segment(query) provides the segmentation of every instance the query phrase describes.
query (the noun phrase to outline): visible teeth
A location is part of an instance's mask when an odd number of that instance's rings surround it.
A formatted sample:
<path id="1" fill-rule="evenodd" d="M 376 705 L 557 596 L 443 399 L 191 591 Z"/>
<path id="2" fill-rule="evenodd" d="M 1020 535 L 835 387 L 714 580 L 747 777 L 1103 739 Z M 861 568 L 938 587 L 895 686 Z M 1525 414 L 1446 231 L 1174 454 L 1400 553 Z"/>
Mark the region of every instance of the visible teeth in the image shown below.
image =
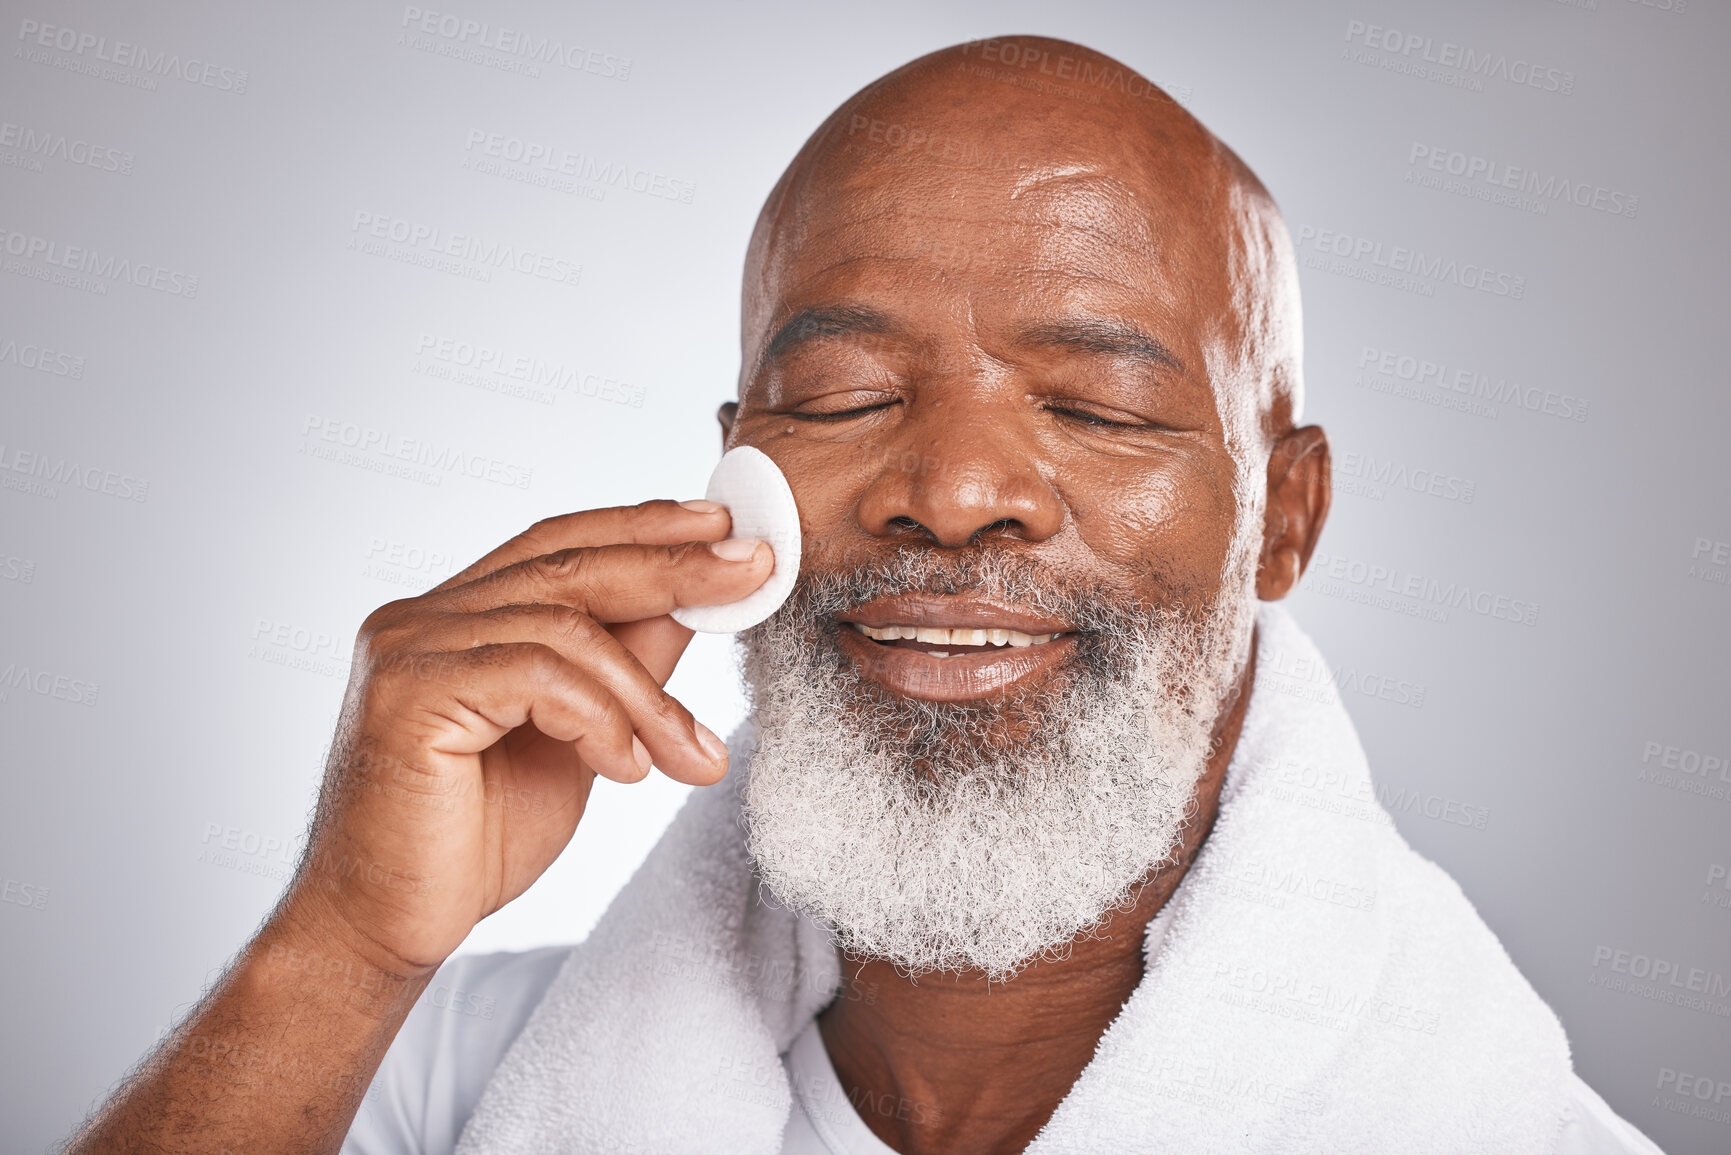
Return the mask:
<path id="1" fill-rule="evenodd" d="M 1059 632 L 1031 635 L 1016 630 L 996 629 L 918 627 L 902 625 L 871 627 L 858 623 L 850 623 L 861 633 L 877 641 L 913 640 L 937 645 L 978 646 L 982 645 L 1021 647 L 1044 644 L 1058 638 Z M 947 652 L 931 651 L 937 656 L 949 656 Z"/>

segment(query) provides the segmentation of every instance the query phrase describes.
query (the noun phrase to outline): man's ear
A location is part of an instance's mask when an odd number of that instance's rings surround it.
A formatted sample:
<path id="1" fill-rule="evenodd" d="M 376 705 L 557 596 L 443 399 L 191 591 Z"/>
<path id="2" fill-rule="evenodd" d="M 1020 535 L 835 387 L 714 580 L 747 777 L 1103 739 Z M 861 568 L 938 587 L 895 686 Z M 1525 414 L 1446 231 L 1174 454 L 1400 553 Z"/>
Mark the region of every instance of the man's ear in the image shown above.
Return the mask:
<path id="1" fill-rule="evenodd" d="M 719 406 L 716 414 L 722 435 L 722 448 L 725 453 L 738 410 L 738 403 L 734 401 L 728 401 Z"/>
<path id="2" fill-rule="evenodd" d="M 1277 442 L 1267 464 L 1267 499 L 1263 544 L 1256 577 L 1257 597 L 1270 601 L 1282 599 L 1296 587 L 1319 538 L 1331 504 L 1331 459 L 1326 433 L 1318 426 L 1305 426 L 1288 433 Z"/>

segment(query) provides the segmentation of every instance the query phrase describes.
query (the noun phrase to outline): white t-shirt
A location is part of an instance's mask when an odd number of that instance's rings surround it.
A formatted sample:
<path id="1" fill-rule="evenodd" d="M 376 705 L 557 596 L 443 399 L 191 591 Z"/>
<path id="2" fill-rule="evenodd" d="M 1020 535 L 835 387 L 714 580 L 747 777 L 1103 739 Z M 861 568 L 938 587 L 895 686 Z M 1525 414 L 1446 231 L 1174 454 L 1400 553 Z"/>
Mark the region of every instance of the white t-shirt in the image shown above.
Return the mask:
<path id="1" fill-rule="evenodd" d="M 470 956 L 447 961 L 411 1012 L 366 1095 L 342 1149 L 344 1155 L 449 1155 L 491 1076 L 557 974 L 571 947 L 555 947 L 526 952 Z M 781 1155 L 896 1155 L 870 1131 L 841 1085 L 813 1019 L 782 1057 L 794 1095 Z M 1662 1155 L 1658 1148 L 1610 1109 L 1588 1086 L 1572 1075 L 1573 1117 L 1563 1131 L 1556 1155 Z M 1156 950 L 1165 925 L 1159 918 L 1151 929 Z"/>
<path id="2" fill-rule="evenodd" d="M 837 1078 L 814 1017 L 782 1057 L 793 1092 L 793 1104 L 780 1155 L 896 1155 L 893 1149 L 881 1141 L 869 1128 Z"/>

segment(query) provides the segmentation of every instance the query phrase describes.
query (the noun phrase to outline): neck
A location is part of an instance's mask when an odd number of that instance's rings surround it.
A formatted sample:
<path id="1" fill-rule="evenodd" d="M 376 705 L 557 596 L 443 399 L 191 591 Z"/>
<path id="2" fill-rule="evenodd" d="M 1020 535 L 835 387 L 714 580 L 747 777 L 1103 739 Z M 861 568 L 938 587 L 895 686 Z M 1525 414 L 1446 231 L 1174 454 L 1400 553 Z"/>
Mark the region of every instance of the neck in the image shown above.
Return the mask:
<path id="1" fill-rule="evenodd" d="M 1196 807 L 1182 829 L 1177 855 L 1146 878 L 1132 907 L 1115 912 L 1098 928 L 1074 939 L 1064 957 L 1034 962 L 1007 983 L 988 983 L 982 973 L 932 974 L 910 981 L 881 959 L 842 959 L 843 972 L 876 989 L 872 1000 L 838 1000 L 819 1016 L 819 1030 L 841 1083 L 859 1114 L 878 1137 L 903 1155 L 972 1155 L 1021 1150 L 1036 1137 L 1090 1060 L 1098 1042 L 1144 975 L 1143 944 L 1147 925 L 1177 889 L 1213 825 L 1227 766 L 1235 749 L 1253 681 L 1255 638 L 1250 658 L 1224 704 L 1195 794 Z"/>

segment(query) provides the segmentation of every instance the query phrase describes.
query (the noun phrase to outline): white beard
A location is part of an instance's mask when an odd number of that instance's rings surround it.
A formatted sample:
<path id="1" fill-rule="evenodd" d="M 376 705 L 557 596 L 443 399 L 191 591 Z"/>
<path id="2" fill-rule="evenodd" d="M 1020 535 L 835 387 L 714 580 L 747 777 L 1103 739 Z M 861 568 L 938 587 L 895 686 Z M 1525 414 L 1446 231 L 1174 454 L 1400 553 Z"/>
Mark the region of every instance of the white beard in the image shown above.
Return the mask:
<path id="1" fill-rule="evenodd" d="M 1253 578 L 1261 517 L 1240 518 L 1219 597 L 1199 616 L 1153 612 L 1088 591 L 1064 594 L 1062 579 L 1008 553 L 905 550 L 880 564 L 806 579 L 776 616 L 743 635 L 746 678 L 760 735 L 743 793 L 749 850 L 763 879 L 777 899 L 821 922 L 850 957 L 886 959 L 904 973 L 979 971 L 1000 982 L 1039 958 L 1061 956 L 1073 940 L 1134 903 L 1139 882 L 1176 854 L 1224 697 L 1247 659 L 1254 605 Z M 979 702 L 943 703 L 894 696 L 859 675 L 837 644 L 834 614 L 877 596 L 910 590 L 943 594 L 970 591 L 1060 617 L 1079 626 L 1077 651 L 1050 691 Z"/>

